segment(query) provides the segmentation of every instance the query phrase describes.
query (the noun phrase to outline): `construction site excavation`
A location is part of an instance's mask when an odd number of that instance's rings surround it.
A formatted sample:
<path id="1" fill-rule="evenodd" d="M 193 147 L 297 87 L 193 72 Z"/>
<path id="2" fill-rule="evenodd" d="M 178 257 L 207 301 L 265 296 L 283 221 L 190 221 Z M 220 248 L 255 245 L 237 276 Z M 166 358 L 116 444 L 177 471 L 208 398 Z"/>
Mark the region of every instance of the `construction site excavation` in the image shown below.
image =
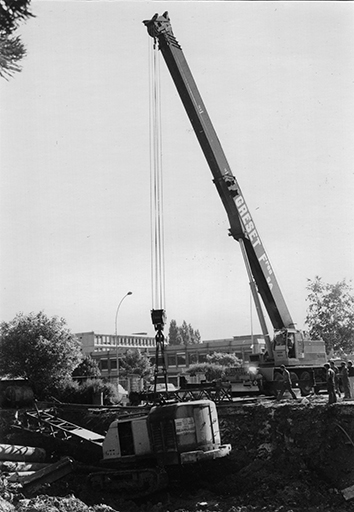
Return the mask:
<path id="1" fill-rule="evenodd" d="M 0 389 L 0 512 L 354 512 L 354 374 L 349 355 L 343 360 L 332 360 L 324 340 L 298 328 L 282 292 L 274 270 L 239 183 L 229 164 L 182 48 L 184 44 L 175 36 L 168 11 L 139 23 L 151 45 L 152 56 L 151 105 L 151 253 L 152 305 L 150 312 L 154 335 L 154 360 L 153 377 L 148 384 L 141 378 L 139 389 L 128 392 L 124 404 L 104 403 L 103 395 L 89 404 L 65 402 L 52 397 L 39 401 L 27 383 L 13 383 Z M 261 332 L 261 345 L 252 342 L 252 353 L 236 367 L 231 367 L 223 378 L 212 380 L 183 371 L 179 373 L 174 386 L 170 380 L 167 354 L 163 205 L 159 89 L 156 75 L 160 56 L 190 123 L 191 133 L 205 160 L 206 179 L 211 178 L 229 224 L 227 234 L 242 258 Z M 115 319 L 116 385 L 120 386 L 117 322 L 119 308 L 128 291 L 118 306 Z"/>
<path id="2" fill-rule="evenodd" d="M 326 394 L 309 396 L 295 401 L 286 394 L 280 402 L 262 397 L 251 400 L 242 399 L 221 403 L 217 407 L 218 424 L 223 445 L 218 448 L 226 451 L 225 457 L 207 459 L 207 450 L 198 461 L 196 452 L 184 452 L 185 463 L 179 466 L 167 464 L 156 467 L 151 459 L 141 458 L 141 448 L 136 437 L 134 449 L 127 439 L 129 423 L 133 433 L 146 417 L 148 409 L 138 415 L 136 408 L 128 407 L 119 411 L 114 407 L 41 404 L 35 409 L 25 409 L 15 412 L 9 409 L 1 411 L 1 490 L 0 511 L 45 511 L 49 510 L 91 512 L 95 511 L 116 512 L 155 510 L 160 511 L 186 511 L 204 510 L 212 512 L 297 511 L 353 511 L 354 490 L 354 402 L 339 401 L 334 405 L 328 406 L 328 398 Z M 120 465 L 102 464 L 103 450 L 109 447 L 111 432 L 117 432 L 117 419 L 122 423 L 118 429 L 122 452 Z M 172 439 L 164 426 L 164 431 L 169 440 L 168 462 L 178 455 L 178 446 L 173 450 Z M 173 420 L 175 424 L 192 430 L 190 409 L 187 417 Z M 169 411 L 176 408 L 176 401 L 166 405 Z M 201 406 L 200 402 L 189 402 L 194 408 Z M 131 472 L 140 471 L 140 482 L 137 474 Z M 204 448 L 199 442 L 198 450 Z"/>

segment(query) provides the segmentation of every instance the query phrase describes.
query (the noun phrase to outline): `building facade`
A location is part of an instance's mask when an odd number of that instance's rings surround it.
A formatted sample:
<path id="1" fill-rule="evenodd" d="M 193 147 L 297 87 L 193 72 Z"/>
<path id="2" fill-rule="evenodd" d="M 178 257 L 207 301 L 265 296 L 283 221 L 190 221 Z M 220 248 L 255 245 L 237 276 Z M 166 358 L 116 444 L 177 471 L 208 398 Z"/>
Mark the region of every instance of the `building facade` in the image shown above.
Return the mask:
<path id="1" fill-rule="evenodd" d="M 83 353 L 92 355 L 96 352 L 110 352 L 116 350 L 117 347 L 123 350 L 123 352 L 130 348 L 138 348 L 142 350 L 150 349 L 155 347 L 155 338 L 139 335 L 119 335 L 97 334 L 92 331 L 88 332 L 76 333 L 76 335 L 81 342 Z"/>
<path id="2" fill-rule="evenodd" d="M 156 346 L 155 339 L 151 337 L 134 335 L 118 335 L 98 334 L 92 331 L 88 332 L 75 333 L 81 343 L 82 350 L 85 355 L 90 355 L 97 363 L 101 372 L 102 378 L 114 384 L 119 388 L 120 383 L 128 392 L 133 391 L 139 391 L 141 384 L 140 379 L 134 378 L 127 378 L 120 374 L 120 370 L 119 359 L 126 353 L 128 349 L 138 349 L 150 358 L 155 357 Z"/>
<path id="3" fill-rule="evenodd" d="M 169 381 L 179 388 L 180 378 L 185 376 L 189 367 L 194 364 L 206 362 L 208 354 L 212 354 L 216 352 L 233 353 L 244 362 L 248 362 L 250 354 L 258 353 L 265 350 L 265 343 L 262 335 L 246 335 L 223 339 L 206 341 L 199 344 L 177 345 L 165 345 L 164 352 L 165 362 Z M 149 357 L 152 364 L 155 364 L 156 354 L 156 343 L 153 337 L 130 335 L 131 336 L 98 334 L 92 331 L 75 334 L 81 342 L 83 352 L 93 358 L 98 364 L 101 371 L 102 377 L 113 383 L 120 383 L 125 386 L 128 391 L 132 391 L 131 383 L 123 382 L 119 375 L 119 359 L 125 354 L 127 350 L 136 348 Z M 188 376 L 189 381 L 198 382 L 198 376 L 192 378 Z"/>

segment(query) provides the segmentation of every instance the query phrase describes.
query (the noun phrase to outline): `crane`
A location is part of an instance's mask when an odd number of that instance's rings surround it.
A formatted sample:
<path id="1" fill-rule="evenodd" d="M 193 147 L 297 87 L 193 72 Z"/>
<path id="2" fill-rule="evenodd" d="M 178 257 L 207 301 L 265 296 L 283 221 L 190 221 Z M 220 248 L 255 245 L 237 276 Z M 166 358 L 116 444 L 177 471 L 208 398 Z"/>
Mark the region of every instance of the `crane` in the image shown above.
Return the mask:
<path id="1" fill-rule="evenodd" d="M 156 14 L 149 20 L 143 21 L 149 34 L 154 39 L 154 44 L 161 52 L 212 174 L 214 183 L 222 202 L 230 223 L 229 234 L 239 243 L 246 268 L 256 309 L 267 349 L 265 354 L 257 355 L 256 359 L 263 365 L 263 373 L 267 380 L 272 381 L 276 380 L 275 366 L 283 364 L 292 366 L 294 380 L 301 381 L 304 394 L 312 388 L 316 379 L 315 371 L 322 373 L 322 365 L 327 361 L 323 340 L 311 340 L 301 331 L 297 329 L 288 308 L 273 269 L 238 181 L 232 172 L 224 152 L 199 91 L 181 47 L 173 32 L 168 12 L 160 16 Z M 269 334 L 259 298 L 261 298 L 274 330 L 273 340 Z"/>

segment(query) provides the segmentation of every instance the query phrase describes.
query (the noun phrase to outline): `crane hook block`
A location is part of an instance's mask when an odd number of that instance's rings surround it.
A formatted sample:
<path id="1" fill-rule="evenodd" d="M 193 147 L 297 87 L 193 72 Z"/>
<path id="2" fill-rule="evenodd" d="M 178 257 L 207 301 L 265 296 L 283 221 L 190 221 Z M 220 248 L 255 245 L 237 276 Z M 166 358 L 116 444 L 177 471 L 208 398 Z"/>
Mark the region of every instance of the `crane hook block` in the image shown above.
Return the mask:
<path id="1" fill-rule="evenodd" d="M 166 322 L 166 315 L 165 310 L 161 309 L 157 309 L 159 310 L 152 310 L 151 313 L 152 322 L 155 327 L 155 331 L 163 330 L 164 326 Z"/>

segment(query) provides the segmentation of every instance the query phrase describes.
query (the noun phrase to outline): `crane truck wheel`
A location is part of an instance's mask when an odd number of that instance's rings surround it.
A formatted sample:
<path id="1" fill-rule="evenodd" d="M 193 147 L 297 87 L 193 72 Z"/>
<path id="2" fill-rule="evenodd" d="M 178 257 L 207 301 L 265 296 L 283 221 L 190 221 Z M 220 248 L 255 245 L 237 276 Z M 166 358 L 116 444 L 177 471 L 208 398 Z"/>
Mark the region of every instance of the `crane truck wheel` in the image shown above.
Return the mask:
<path id="1" fill-rule="evenodd" d="M 310 373 L 307 371 L 303 371 L 300 375 L 299 387 L 300 387 L 302 397 L 303 396 L 307 396 L 312 392 L 313 386 L 313 382 Z"/>

